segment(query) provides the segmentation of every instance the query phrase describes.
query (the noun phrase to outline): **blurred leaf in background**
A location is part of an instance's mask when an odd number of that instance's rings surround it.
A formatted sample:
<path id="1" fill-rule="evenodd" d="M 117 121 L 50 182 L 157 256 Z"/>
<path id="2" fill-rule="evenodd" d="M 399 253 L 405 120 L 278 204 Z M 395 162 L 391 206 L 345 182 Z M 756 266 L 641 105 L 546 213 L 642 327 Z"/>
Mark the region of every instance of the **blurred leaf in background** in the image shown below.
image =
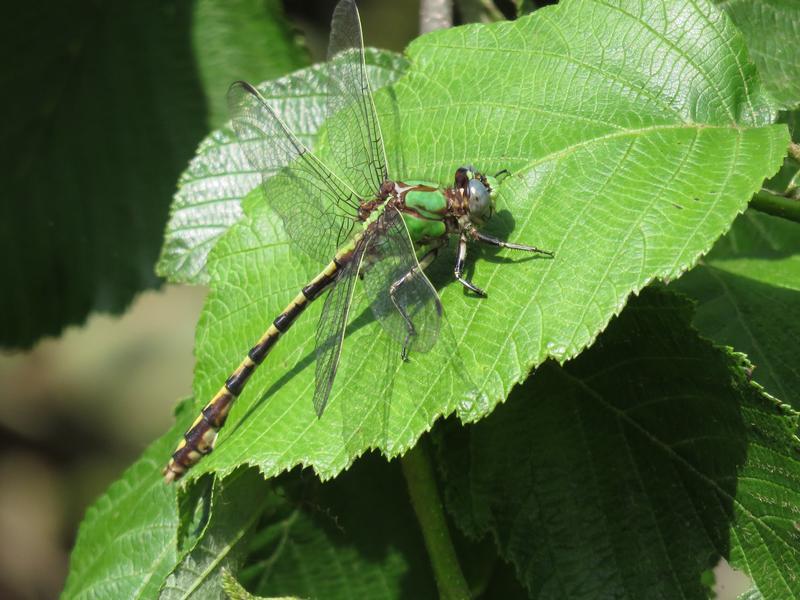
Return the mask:
<path id="1" fill-rule="evenodd" d="M 232 81 L 241 80 L 259 82 L 291 72 L 308 64 L 310 59 L 300 36 L 283 14 L 280 0 L 196 0 L 193 17 L 192 40 L 199 71 L 209 108 L 209 125 L 213 128 L 219 127 L 229 119 L 226 95 Z"/>
<path id="2" fill-rule="evenodd" d="M 27 347 L 43 335 L 58 334 L 66 324 L 82 322 L 92 310 L 120 312 L 138 291 L 159 285 L 153 269 L 176 180 L 210 126 L 224 120 L 222 103 L 231 75 L 267 79 L 303 65 L 308 59 L 281 13 L 278 0 L 198 1 L 95 2 L 89 0 L 64 3 L 30 2 L 5 15 L 0 26 L 0 51 L 5 58 L 0 79 L 5 83 L 0 108 L 6 120 L 1 142 L 5 192 L 0 213 L 0 276 L 6 284 L 0 298 L 0 347 Z"/>
<path id="3" fill-rule="evenodd" d="M 800 3 L 796 0 L 714 0 L 716 4 L 726 12 L 741 31 L 746 39 L 750 56 L 757 67 L 762 80 L 781 108 L 788 109 L 800 106 L 800 34 Z"/>

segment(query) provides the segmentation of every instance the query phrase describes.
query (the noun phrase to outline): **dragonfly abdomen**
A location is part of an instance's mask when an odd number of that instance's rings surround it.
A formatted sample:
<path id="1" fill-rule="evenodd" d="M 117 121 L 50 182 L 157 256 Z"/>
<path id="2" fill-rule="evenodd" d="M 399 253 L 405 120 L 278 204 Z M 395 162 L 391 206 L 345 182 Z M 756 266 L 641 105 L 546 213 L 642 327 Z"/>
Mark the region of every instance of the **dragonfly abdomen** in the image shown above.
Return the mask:
<path id="1" fill-rule="evenodd" d="M 332 284 L 343 267 L 348 263 L 352 256 L 353 248 L 349 246 L 342 249 L 326 267 L 288 304 L 228 378 L 223 386 L 207 404 L 184 435 L 163 472 L 165 481 L 169 483 L 180 478 L 204 456 L 212 451 L 219 430 L 224 424 L 233 403 L 243 390 L 247 382 L 257 367 L 262 363 L 281 335 L 287 331 L 305 308 Z"/>

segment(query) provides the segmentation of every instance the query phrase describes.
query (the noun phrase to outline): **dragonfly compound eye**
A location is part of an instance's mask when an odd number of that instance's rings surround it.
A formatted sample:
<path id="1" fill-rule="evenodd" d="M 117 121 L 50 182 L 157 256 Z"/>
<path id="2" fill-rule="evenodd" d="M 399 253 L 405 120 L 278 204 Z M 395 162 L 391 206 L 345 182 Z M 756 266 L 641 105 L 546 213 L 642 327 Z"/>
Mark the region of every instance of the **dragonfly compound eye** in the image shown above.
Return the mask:
<path id="1" fill-rule="evenodd" d="M 491 217 L 493 211 L 492 200 L 490 193 L 486 186 L 479 179 L 471 179 L 468 184 L 467 188 L 470 216 L 474 220 L 481 222 Z"/>

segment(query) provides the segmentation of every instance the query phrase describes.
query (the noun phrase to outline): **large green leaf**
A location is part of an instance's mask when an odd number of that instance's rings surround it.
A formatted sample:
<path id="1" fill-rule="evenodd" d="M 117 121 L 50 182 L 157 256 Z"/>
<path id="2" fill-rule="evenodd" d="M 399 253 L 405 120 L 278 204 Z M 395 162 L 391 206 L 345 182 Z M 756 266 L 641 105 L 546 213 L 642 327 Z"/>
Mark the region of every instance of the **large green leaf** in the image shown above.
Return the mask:
<path id="1" fill-rule="evenodd" d="M 234 132 L 227 126 L 211 133 L 200 145 L 195 157 L 181 176 L 171 209 L 171 215 L 157 268 L 158 273 L 173 282 L 207 283 L 206 261 L 210 250 L 222 234 L 242 216 L 241 201 L 260 181 L 260 176 L 251 167 L 237 142 Z M 284 78 L 257 86 L 264 97 L 278 101 L 280 116 L 303 143 L 313 148 L 316 135 L 325 118 L 325 97 L 323 93 L 327 74 L 325 67 L 317 65 L 297 72 Z M 407 60 L 396 54 L 384 51 L 367 50 L 366 57 L 371 83 L 375 89 L 394 82 L 407 66 Z M 283 166 L 276 162 L 275 170 Z"/>
<path id="2" fill-rule="evenodd" d="M 800 48 L 796 42 L 800 37 L 800 4 L 795 0 L 721 0 L 717 4 L 728 13 L 735 24 L 742 30 L 751 56 L 758 68 L 766 87 L 783 108 L 796 107 L 800 105 Z"/>
<path id="3" fill-rule="evenodd" d="M 800 443 L 794 435 L 798 414 L 763 393 L 749 378 L 743 357 L 711 344 L 690 327 L 690 304 L 669 294 L 647 290 L 610 325 L 593 348 L 563 367 L 548 361 L 489 418 L 470 427 L 448 426 L 437 440 L 445 480 L 446 504 L 460 526 L 472 536 L 490 535 L 535 598 L 708 598 L 703 574 L 723 556 L 754 579 L 764 598 L 786 600 L 800 597 L 800 544 L 796 529 L 800 492 Z"/>
<path id="4" fill-rule="evenodd" d="M 754 378 L 772 394 L 800 409 L 800 364 L 797 359 L 800 348 L 800 268 L 800 224 L 755 212 L 751 209 L 738 218 L 730 232 L 718 242 L 710 254 L 694 269 L 675 284 L 676 289 L 685 292 L 700 302 L 694 323 L 699 330 L 719 343 L 730 345 L 748 354 L 755 367 Z"/>
<path id="5" fill-rule="evenodd" d="M 788 139 L 785 126 L 769 126 L 773 111 L 749 62 L 742 38 L 723 13 L 703 2 L 603 2 L 572 0 L 511 23 L 462 27 L 422 37 L 408 49 L 412 65 L 390 93 L 382 91 L 376 97 L 393 174 L 401 178 L 427 178 L 447 184 L 455 168 L 469 160 L 489 173 L 508 167 L 514 174 L 500 187 L 500 213 L 488 229 L 493 233 L 556 251 L 556 260 L 514 260 L 506 255 L 473 250 L 472 278 L 489 291 L 489 299 L 476 299 L 450 283 L 451 257 L 446 255 L 429 273 L 440 292 L 453 332 L 428 355 L 416 353 L 406 365 L 388 359 L 399 355 L 360 301 L 354 309 L 336 384 L 325 416 L 317 420 L 312 405 L 315 322 L 321 306 L 312 306 L 274 350 L 233 409 L 213 455 L 195 468 L 195 475 L 211 469 L 227 473 L 243 463 L 258 465 L 268 476 L 298 464 L 311 465 L 325 477 L 335 475 L 367 447 L 379 447 L 390 456 L 404 452 L 441 415 L 457 410 L 461 419 L 474 420 L 486 415 L 534 367 L 550 357 L 563 361 L 580 353 L 622 308 L 630 295 L 655 278 L 675 278 L 691 266 L 729 226 L 764 178 L 778 170 Z M 244 218 L 219 240 L 209 260 L 211 290 L 197 330 L 195 397 L 208 399 L 268 324 L 320 267 L 290 248 L 280 224 L 264 202 L 253 201 Z M 446 339 L 454 338 L 461 354 L 455 355 Z"/>
<path id="6" fill-rule="evenodd" d="M 222 24 L 235 21 L 247 2 L 216 3 L 214 24 L 203 16 L 211 3 L 203 1 L 195 11 L 189 2 L 147 0 L 143 2 L 100 2 L 81 0 L 77 2 L 17 2 L 3 14 L 0 36 L 3 57 L 2 78 L 4 86 L 0 109 L 5 118 L 2 136 L 4 197 L 0 211 L 0 250 L 4 291 L 0 296 L 0 346 L 27 346 L 43 335 L 56 334 L 67 324 L 81 322 L 91 310 L 121 311 L 138 291 L 159 284 L 151 269 L 159 248 L 176 179 L 209 126 L 206 96 L 215 97 L 223 64 L 238 73 L 252 43 L 228 35 L 223 53 L 213 41 Z M 277 44 L 278 36 L 269 36 L 270 60 L 296 52 L 294 46 Z M 250 35 L 268 36 L 276 30 L 263 19 L 251 21 Z"/>

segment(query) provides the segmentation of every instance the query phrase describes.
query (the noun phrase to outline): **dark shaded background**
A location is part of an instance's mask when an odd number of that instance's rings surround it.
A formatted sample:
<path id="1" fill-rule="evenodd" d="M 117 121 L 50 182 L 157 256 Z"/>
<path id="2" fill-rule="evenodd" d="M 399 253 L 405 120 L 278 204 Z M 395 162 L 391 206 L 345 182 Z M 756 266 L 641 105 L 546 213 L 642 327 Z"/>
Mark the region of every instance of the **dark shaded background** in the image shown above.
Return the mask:
<path id="1" fill-rule="evenodd" d="M 88 27 L 106 27 L 115 12 L 102 1 L 31 4 L 5 17 L 9 33 L 0 44 L 5 64 L 2 68 L 16 88 L 2 103 L 7 120 L 2 133 L 3 164 L 14 166 L 2 179 L 15 183 L 5 189 L 0 221 L 0 248 L 6 276 L 0 309 L 4 314 L 3 346 L 19 335 L 30 350 L 4 350 L 0 355 L 0 547 L 0 599 L 55 598 L 62 588 L 78 525 L 88 505 L 171 423 L 174 403 L 191 392 L 193 331 L 206 289 L 163 285 L 148 268 L 129 276 L 129 289 L 110 289 L 96 306 L 74 307 L 60 291 L 72 285 L 90 285 L 94 273 L 117 276 L 115 256 L 95 256 L 80 232 L 83 226 L 101 228 L 111 220 L 120 220 L 122 235 L 140 236 L 139 220 L 160 218 L 157 228 L 140 228 L 159 232 L 166 223 L 169 198 L 180 173 L 209 127 L 198 127 L 192 116 L 206 110 L 201 92 L 187 73 L 183 101 L 157 107 L 171 116 L 166 120 L 152 114 L 152 127 L 137 141 L 121 136 L 105 120 L 112 107 L 96 99 L 108 96 L 108 78 L 93 78 L 88 72 L 106 67 L 116 72 L 116 85 L 127 94 L 137 93 L 136 68 L 129 57 L 159 46 L 161 36 L 175 35 L 175 28 L 167 26 L 154 30 L 145 12 L 137 22 L 113 24 L 118 29 L 141 29 L 141 35 L 105 39 L 104 65 L 85 69 L 75 39 L 91 39 L 93 32 L 70 26 L 81 21 Z M 117 167 L 109 159 L 108 145 L 118 143 L 131 149 L 126 161 L 143 161 L 139 177 L 119 183 L 140 196 L 139 209 L 123 215 L 113 204 L 113 195 L 123 192 L 109 188 L 109 204 L 96 222 L 86 223 L 89 208 L 75 210 L 65 203 L 49 212 L 27 198 L 33 188 L 57 181 L 73 193 L 115 180 Z M 360 0 L 366 44 L 401 51 L 417 32 L 418 1 L 387 2 Z M 330 17 L 335 1 L 284 2 L 290 21 L 301 32 L 314 60 L 324 59 Z M 61 139 L 52 115 L 80 113 L 84 109 L 86 139 Z M 13 282 L 32 278 L 45 310 L 20 311 Z M 153 156 L 141 144 L 171 136 L 181 137 L 185 155 Z M 78 247 L 78 265 L 71 271 L 46 272 L 67 243 Z M 71 325 L 58 335 L 62 314 L 95 308 L 83 325 Z M 21 229 L 34 237 L 44 222 L 46 237 L 24 245 L 9 242 Z M 189 18 L 191 3 L 177 1 L 167 25 Z M 87 182 L 72 175 L 85 162 L 96 162 L 96 177 Z M 77 89 L 92 106 L 68 106 L 81 100 L 58 95 L 64 89 Z M 66 48 L 66 52 L 43 56 L 30 49 L 48 45 Z M 53 335 L 37 341 L 33 331 L 44 322 Z M 160 245 L 160 236 L 148 241 L 154 262 Z M 192 59 L 189 46 L 184 55 L 163 58 L 175 61 Z M 149 186 L 155 179 L 167 182 L 157 191 Z M 137 48 L 125 47 L 136 37 Z M 58 172 L 40 167 L 55 164 Z M 157 288 L 134 295 L 140 288 Z"/>

